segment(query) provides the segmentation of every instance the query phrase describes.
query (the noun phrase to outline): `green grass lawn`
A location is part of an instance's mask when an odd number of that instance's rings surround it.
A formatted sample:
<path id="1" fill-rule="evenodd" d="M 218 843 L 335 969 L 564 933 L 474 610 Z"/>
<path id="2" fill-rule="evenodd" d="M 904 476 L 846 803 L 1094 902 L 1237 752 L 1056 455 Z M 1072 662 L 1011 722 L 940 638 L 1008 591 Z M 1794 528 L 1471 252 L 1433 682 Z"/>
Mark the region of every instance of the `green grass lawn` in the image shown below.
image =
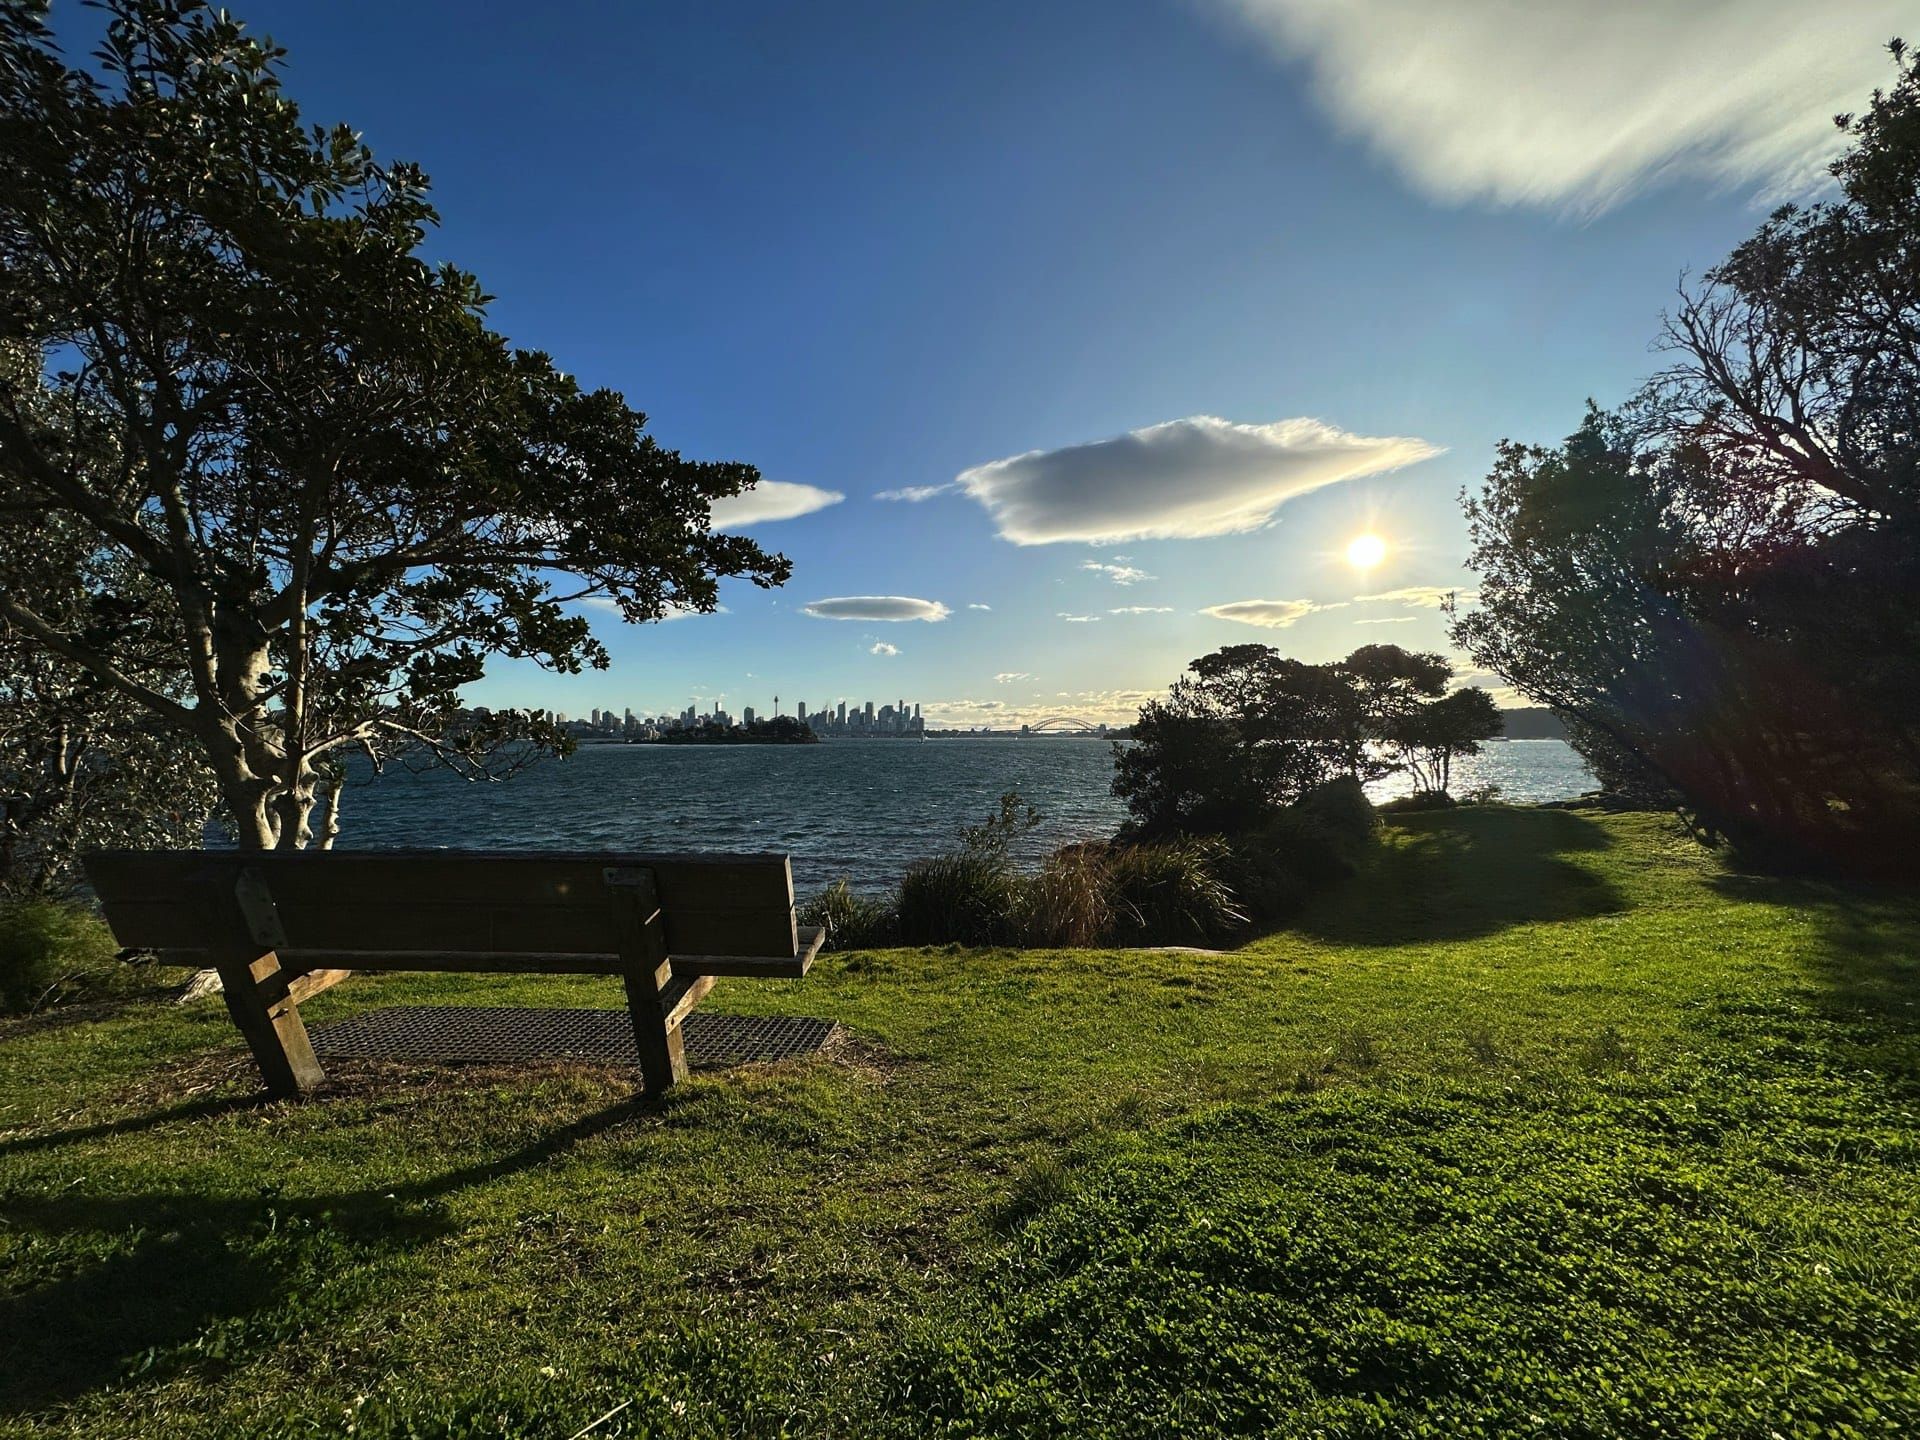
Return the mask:
<path id="1" fill-rule="evenodd" d="M 712 1008 L 836 1017 L 853 1037 L 832 1056 L 701 1076 L 656 1108 L 633 1101 L 631 1076 L 599 1070 L 338 1069 L 333 1090 L 306 1103 L 258 1104 L 223 1009 L 144 1005 L 0 1028 L 0 1433 L 567 1437 L 624 1403 L 592 1436 L 690 1435 L 1898 1436 L 1920 1431 L 1920 900 L 1726 873 L 1659 817 L 1491 807 L 1401 819 L 1369 872 L 1288 930 L 1231 953 L 895 951 L 825 957 L 806 982 L 722 982 Z M 397 1002 L 619 1004 L 611 981 L 394 977 L 352 980 L 307 1007 L 311 1023 Z"/>

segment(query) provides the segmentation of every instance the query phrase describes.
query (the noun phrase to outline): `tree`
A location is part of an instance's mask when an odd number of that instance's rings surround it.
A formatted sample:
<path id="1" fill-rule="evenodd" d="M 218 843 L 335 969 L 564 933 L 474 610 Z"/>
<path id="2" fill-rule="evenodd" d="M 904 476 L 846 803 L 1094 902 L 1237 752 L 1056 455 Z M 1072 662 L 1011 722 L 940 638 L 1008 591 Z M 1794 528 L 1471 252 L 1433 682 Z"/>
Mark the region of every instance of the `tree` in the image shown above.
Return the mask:
<path id="1" fill-rule="evenodd" d="M 1836 165 L 1837 200 L 1777 211 L 1751 240 L 1684 294 L 1665 336 L 1676 360 L 1618 412 L 1597 412 L 1560 448 L 1504 447 L 1480 497 L 1467 501 L 1482 608 L 1455 621 L 1455 638 L 1480 663 L 1567 718 L 1574 741 L 1607 782 L 1679 805 L 1709 835 L 1725 835 L 1752 853 L 1885 869 L 1920 844 L 1920 70 L 1896 42 L 1896 83 L 1862 117 L 1840 117 L 1854 144 Z"/>
<path id="2" fill-rule="evenodd" d="M 1360 647 L 1338 665 L 1347 703 L 1342 709 L 1341 769 L 1362 783 L 1380 778 L 1400 764 L 1382 745 L 1426 708 L 1425 702 L 1445 694 L 1452 668 L 1441 654 L 1410 652 L 1397 645 L 1376 644 Z"/>
<path id="3" fill-rule="evenodd" d="M 1195 660 L 1163 700 L 1150 701 L 1139 713 L 1130 747 L 1115 746 L 1114 794 L 1126 800 L 1141 833 L 1216 833 L 1246 828 L 1336 773 L 1344 739 L 1338 722 L 1347 687 L 1326 669 L 1289 659 L 1268 645 L 1234 645 Z"/>
<path id="4" fill-rule="evenodd" d="M 343 757 L 422 754 L 482 775 L 568 741 L 543 715 L 466 712 L 458 695 L 496 655 L 568 672 L 609 662 L 571 601 L 605 596 L 629 623 L 716 606 L 718 576 L 782 584 L 789 562 L 710 527 L 710 503 L 757 482 L 749 465 L 690 461 L 658 445 L 619 394 L 584 390 L 541 353 L 514 348 L 485 325 L 486 298 L 474 277 L 418 253 L 436 217 L 416 166 L 380 163 L 347 128 L 307 129 L 277 81 L 281 53 L 195 0 L 108 0 L 109 29 L 90 69 L 69 66 L 30 0 L 0 1 L 0 505 L 29 548 L 56 527 L 77 527 L 88 551 L 129 567 L 155 592 L 174 646 L 165 685 L 128 659 L 137 631 L 98 594 L 79 612 L 53 613 L 26 590 L 0 591 L 0 617 L 13 635 L 70 664 L 195 746 L 216 782 L 227 827 L 243 847 L 305 846 L 324 791 L 323 844 L 336 824 Z"/>
<path id="5" fill-rule="evenodd" d="M 78 856 L 88 849 L 199 845 L 215 803 L 214 786 L 192 747 L 167 732 L 150 713 L 84 669 L 0 625 L 0 899 L 65 898 L 79 882 Z M 65 622 L 114 607 L 123 616 L 141 613 L 154 599 L 139 575 L 105 557 L 89 557 L 79 550 L 72 531 L 39 534 L 39 539 L 66 538 L 67 546 L 18 554 L 16 530 L 0 527 L 0 587 L 33 595 L 38 609 Z M 164 691 L 178 687 L 180 674 L 138 647 L 127 646 L 121 662 L 145 684 Z"/>
<path id="6" fill-rule="evenodd" d="M 1390 718 L 1385 731 L 1387 744 L 1397 766 L 1409 773 L 1417 791 L 1444 794 L 1450 789 L 1452 762 L 1461 757 L 1479 754 L 1482 743 L 1501 734 L 1502 717 L 1490 693 L 1471 685 L 1425 704 L 1412 705 Z"/>
<path id="7" fill-rule="evenodd" d="M 1127 801 L 1137 833 L 1226 833 L 1254 828 L 1338 776 L 1359 783 L 1391 772 L 1403 763 L 1391 749 L 1397 729 L 1444 694 L 1451 672 L 1444 658 L 1387 645 L 1364 646 L 1342 661 L 1316 665 L 1284 657 L 1269 645 L 1234 645 L 1195 660 L 1165 698 L 1142 708 L 1129 747 L 1115 746 L 1114 794 Z"/>

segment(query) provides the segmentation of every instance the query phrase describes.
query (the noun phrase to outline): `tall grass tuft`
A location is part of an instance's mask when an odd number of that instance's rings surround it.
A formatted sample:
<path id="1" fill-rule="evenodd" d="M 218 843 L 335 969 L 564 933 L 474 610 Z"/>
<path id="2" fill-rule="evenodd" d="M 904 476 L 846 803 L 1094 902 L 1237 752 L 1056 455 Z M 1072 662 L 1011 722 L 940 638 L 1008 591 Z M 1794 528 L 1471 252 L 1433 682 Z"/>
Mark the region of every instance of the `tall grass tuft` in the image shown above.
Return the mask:
<path id="1" fill-rule="evenodd" d="M 913 862 L 902 877 L 897 900 L 897 931 L 900 942 L 912 945 L 955 943 L 971 946 L 987 946 L 1015 940 L 1022 881 L 1004 855 L 984 850 L 968 850 Z"/>
<path id="2" fill-rule="evenodd" d="M 1223 874 L 1227 851 L 1222 843 L 1213 839 L 1181 838 L 1135 844 L 1111 851 L 1107 863 L 1115 920 L 1115 937 L 1122 943 L 1176 943 L 1221 938 L 1247 923 Z"/>
<path id="3" fill-rule="evenodd" d="M 897 927 L 894 905 L 888 898 L 853 893 L 848 880 L 842 879 L 832 883 L 797 906 L 797 922 L 803 926 L 821 926 L 827 931 L 823 947 L 835 951 L 882 948 L 894 943 Z"/>
<path id="4" fill-rule="evenodd" d="M 116 962 L 117 948 L 104 923 L 78 907 L 44 901 L 23 901 L 0 906 L 0 1014 L 22 1013 L 85 994 L 124 987 L 128 968 Z"/>
<path id="5" fill-rule="evenodd" d="M 1100 847 L 1081 845 L 1056 851 L 1035 874 L 1023 880 L 1020 889 L 1020 911 L 1017 924 L 1020 942 L 1028 947 L 1069 948 L 1098 946 L 1111 935 L 1115 918 L 1111 876 Z"/>

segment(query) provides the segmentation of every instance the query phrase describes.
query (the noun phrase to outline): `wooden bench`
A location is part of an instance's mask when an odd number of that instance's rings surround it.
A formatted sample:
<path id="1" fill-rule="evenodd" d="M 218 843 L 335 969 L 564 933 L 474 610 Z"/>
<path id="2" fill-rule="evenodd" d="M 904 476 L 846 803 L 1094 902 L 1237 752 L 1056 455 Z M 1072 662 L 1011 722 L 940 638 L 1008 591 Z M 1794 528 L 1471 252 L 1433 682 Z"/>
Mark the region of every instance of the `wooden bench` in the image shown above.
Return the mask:
<path id="1" fill-rule="evenodd" d="M 680 1024 L 721 976 L 801 977 L 817 955 L 823 934 L 796 926 L 790 864 L 785 855 L 427 852 L 165 852 L 100 852 L 85 857 L 85 870 L 121 945 L 162 951 L 170 961 L 210 966 L 220 973 L 228 1008 L 274 1095 L 299 1095 L 323 1080 L 298 1009 L 303 1002 L 358 970 L 567 973 L 618 976 L 623 979 L 646 1093 L 655 1096 L 686 1076 Z"/>

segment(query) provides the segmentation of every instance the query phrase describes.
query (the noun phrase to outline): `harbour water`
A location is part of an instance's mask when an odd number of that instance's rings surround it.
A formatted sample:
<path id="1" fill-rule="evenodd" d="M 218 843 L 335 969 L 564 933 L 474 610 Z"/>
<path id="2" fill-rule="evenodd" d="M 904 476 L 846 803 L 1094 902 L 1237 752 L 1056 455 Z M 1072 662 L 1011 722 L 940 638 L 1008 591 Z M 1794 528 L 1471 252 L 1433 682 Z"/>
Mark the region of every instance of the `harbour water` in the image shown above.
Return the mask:
<path id="1" fill-rule="evenodd" d="M 1085 739 L 980 737 L 920 741 L 840 740 L 805 746 L 584 745 L 567 761 L 548 761 L 502 783 L 473 783 L 446 772 L 394 773 L 348 791 L 340 847 L 783 851 L 792 854 L 796 886 L 803 894 L 841 877 L 867 890 L 891 884 L 909 862 L 949 847 L 959 826 L 984 818 L 1004 791 L 1017 790 L 1045 819 L 1022 843 L 1029 860 L 1069 841 L 1110 835 L 1125 818 L 1124 806 L 1110 794 L 1112 762 L 1108 744 Z M 1454 793 L 1497 784 L 1504 799 L 1521 803 L 1570 798 L 1593 784 L 1577 755 L 1561 741 L 1500 742 L 1454 768 Z M 1392 778 L 1375 788 L 1382 799 L 1407 788 Z"/>

